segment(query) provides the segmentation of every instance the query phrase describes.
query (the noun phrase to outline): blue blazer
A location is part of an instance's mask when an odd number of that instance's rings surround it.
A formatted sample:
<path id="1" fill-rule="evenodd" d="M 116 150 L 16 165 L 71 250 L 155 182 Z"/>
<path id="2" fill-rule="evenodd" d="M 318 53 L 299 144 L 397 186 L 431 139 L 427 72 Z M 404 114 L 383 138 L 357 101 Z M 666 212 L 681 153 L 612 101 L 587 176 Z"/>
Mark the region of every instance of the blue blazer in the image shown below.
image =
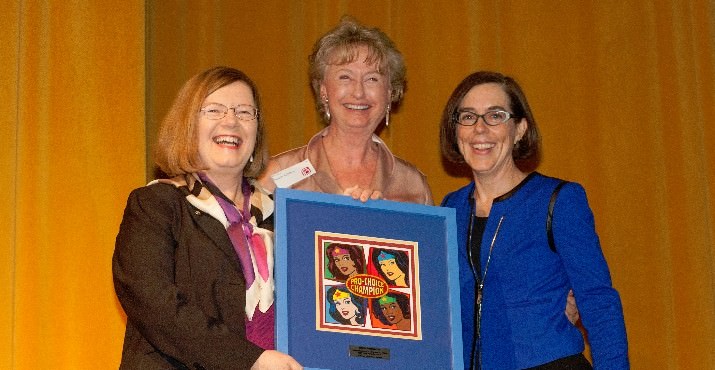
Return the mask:
<path id="1" fill-rule="evenodd" d="M 533 172 L 513 190 L 494 200 L 481 242 L 480 262 L 482 274 L 489 259 L 491 240 L 497 233 L 484 283 L 481 328 L 481 360 L 483 369 L 521 369 L 539 365 L 584 351 L 583 338 L 579 330 L 570 323 L 564 313 L 568 291 L 573 288 L 583 324 L 587 330 L 595 369 L 629 369 L 625 326 L 619 294 L 612 286 L 610 275 L 595 229 L 593 216 L 582 185 L 570 182 L 562 188 L 555 203 L 552 227 L 556 248 L 556 253 L 549 248 L 545 224 L 550 197 L 559 180 Z M 468 260 L 467 248 L 471 208 L 470 200 L 476 185 L 472 183 L 446 196 L 441 206 L 456 208 L 458 230 L 460 291 L 465 367 L 469 369 L 475 332 L 475 277 Z M 501 218 L 502 223 L 498 233 L 497 228 Z"/>

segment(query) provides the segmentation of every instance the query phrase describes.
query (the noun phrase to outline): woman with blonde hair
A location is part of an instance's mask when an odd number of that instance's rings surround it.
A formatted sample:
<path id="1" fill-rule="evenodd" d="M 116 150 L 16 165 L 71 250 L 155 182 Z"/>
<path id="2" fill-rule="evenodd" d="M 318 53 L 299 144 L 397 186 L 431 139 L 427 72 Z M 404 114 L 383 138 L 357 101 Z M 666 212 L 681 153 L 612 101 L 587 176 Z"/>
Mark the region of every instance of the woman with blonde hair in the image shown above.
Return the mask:
<path id="1" fill-rule="evenodd" d="M 432 205 L 432 195 L 424 175 L 410 163 L 393 155 L 386 145 L 375 133 L 380 125 L 389 125 L 391 108 L 401 100 L 405 85 L 405 68 L 403 58 L 390 39 L 379 29 L 366 27 L 349 17 L 344 17 L 338 25 L 318 40 L 310 57 L 310 77 L 317 108 L 328 126 L 311 138 L 307 145 L 284 152 L 271 159 L 265 173 L 261 178 L 261 184 L 269 191 L 273 191 L 276 186 L 318 192 L 350 195 L 363 201 L 380 198 L 391 200 Z M 295 164 L 300 164 L 300 168 L 311 167 L 315 170 L 295 182 L 283 184 L 274 179 L 279 171 L 289 171 Z"/>

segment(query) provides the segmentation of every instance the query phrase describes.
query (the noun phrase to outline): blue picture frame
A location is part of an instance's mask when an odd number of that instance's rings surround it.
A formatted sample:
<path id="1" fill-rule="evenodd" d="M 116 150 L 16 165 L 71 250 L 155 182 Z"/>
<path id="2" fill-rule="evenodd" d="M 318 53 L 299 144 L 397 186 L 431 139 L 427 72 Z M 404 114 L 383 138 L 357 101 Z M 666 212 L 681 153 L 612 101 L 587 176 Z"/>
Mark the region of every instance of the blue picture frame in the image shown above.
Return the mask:
<path id="1" fill-rule="evenodd" d="M 276 289 L 276 344 L 279 351 L 290 354 L 307 369 L 365 369 L 379 367 L 394 369 L 417 369 L 422 368 L 463 369 L 455 209 L 381 200 L 373 200 L 363 203 L 346 196 L 277 188 L 275 195 L 276 216 L 275 223 L 276 247 L 275 269 Z M 365 254 L 364 270 L 349 277 L 339 277 L 340 271 L 333 274 L 329 271 L 330 258 L 346 251 L 352 244 Z M 403 255 L 407 258 L 406 279 L 391 280 L 384 272 L 391 273 L 383 264 L 395 261 L 395 255 Z M 356 314 L 342 325 L 334 319 L 342 319 L 332 308 L 341 299 L 354 305 Z M 387 309 L 398 306 L 410 312 L 406 315 L 390 315 Z M 396 324 L 396 316 L 406 318 Z M 349 310 L 342 310 L 344 316 L 350 315 Z"/>

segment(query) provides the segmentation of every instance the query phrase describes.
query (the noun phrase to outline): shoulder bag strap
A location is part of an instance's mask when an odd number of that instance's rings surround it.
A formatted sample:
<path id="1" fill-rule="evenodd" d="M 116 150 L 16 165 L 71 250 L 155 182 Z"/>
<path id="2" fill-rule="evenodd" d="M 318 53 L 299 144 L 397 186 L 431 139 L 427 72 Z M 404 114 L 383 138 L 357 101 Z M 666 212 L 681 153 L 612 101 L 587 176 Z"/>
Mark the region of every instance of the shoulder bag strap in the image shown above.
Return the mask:
<path id="1" fill-rule="evenodd" d="M 549 202 L 548 209 L 546 224 L 546 228 L 549 246 L 552 252 L 556 252 L 556 248 L 553 234 L 552 225 L 553 211 L 556 199 L 558 194 L 561 189 L 567 182 L 562 180 L 554 189 Z"/>

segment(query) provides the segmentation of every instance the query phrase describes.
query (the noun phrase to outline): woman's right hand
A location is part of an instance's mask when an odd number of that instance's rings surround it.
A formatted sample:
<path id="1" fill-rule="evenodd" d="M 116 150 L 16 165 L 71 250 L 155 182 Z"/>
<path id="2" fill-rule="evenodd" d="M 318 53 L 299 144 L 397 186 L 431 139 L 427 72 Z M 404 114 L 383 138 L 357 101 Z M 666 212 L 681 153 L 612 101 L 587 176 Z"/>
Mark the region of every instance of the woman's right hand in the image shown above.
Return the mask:
<path id="1" fill-rule="evenodd" d="M 359 200 L 364 203 L 369 199 L 376 200 L 382 198 L 382 192 L 378 190 L 368 189 L 364 189 L 356 185 L 349 188 L 345 189 L 343 195 L 347 195 L 352 197 L 354 199 Z"/>
<path id="2" fill-rule="evenodd" d="M 297 361 L 287 354 L 273 350 L 266 350 L 258 358 L 251 368 L 251 370 L 302 370 L 303 368 Z"/>

